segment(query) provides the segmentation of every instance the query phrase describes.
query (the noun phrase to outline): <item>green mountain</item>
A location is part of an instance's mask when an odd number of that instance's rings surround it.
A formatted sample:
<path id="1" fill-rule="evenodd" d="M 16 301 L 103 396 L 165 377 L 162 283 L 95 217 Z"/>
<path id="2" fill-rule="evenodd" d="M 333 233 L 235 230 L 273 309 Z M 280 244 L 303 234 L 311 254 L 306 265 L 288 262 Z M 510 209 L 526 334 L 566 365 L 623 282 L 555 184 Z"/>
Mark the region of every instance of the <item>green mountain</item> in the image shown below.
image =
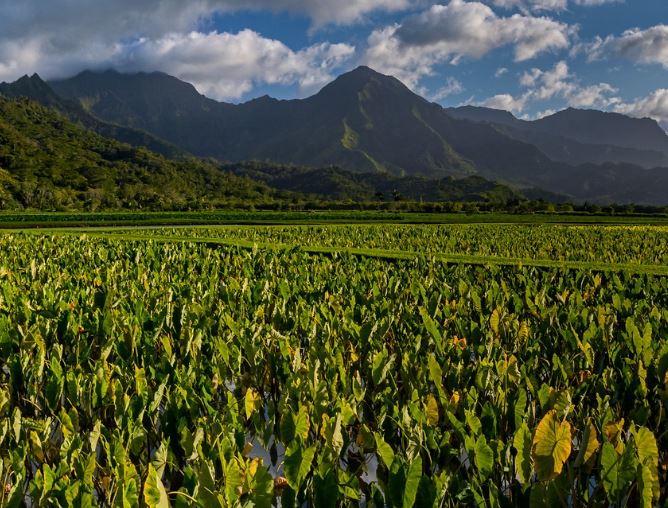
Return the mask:
<path id="1" fill-rule="evenodd" d="M 72 78 L 51 83 L 58 95 L 70 103 L 74 103 L 98 120 L 148 133 L 194 155 L 228 161 L 258 160 L 282 164 L 324 168 L 333 166 L 357 173 L 385 174 L 388 178 L 415 177 L 439 180 L 477 176 L 522 190 L 538 187 L 552 193 L 564 194 L 577 201 L 612 202 L 636 202 L 640 204 L 663 205 L 668 201 L 667 169 L 644 169 L 664 165 L 664 132 L 652 121 L 639 121 L 618 115 L 570 110 L 538 122 L 524 122 L 507 113 L 471 108 L 459 112 L 442 108 L 419 97 L 394 78 L 361 67 L 336 79 L 313 96 L 302 100 L 278 100 L 267 97 L 236 105 L 217 102 L 200 95 L 193 86 L 161 73 L 122 74 L 115 72 L 85 72 Z M 368 195 L 364 182 L 345 178 L 346 185 L 363 186 L 357 194 Z M 635 129 L 642 134 L 629 135 L 630 142 L 623 144 L 624 132 Z M 328 177 L 335 195 L 339 177 Z M 287 174 L 285 180 L 295 182 L 293 174 Z M 296 188 L 309 188 L 304 180 Z M 423 183 L 412 181 L 418 190 Z"/>
<path id="2" fill-rule="evenodd" d="M 365 66 L 339 77 L 315 95 L 303 100 L 282 101 L 264 97 L 239 105 L 219 103 L 201 96 L 193 87 L 174 78 L 161 73 L 124 75 L 112 71 L 100 73 L 86 72 L 67 80 L 52 82 L 53 89 L 65 98 L 77 101 L 93 115 L 103 120 L 143 129 L 196 155 L 233 161 L 250 160 L 267 160 L 315 167 L 335 165 L 359 172 L 385 172 L 397 175 L 416 175 L 434 177 L 479 175 L 530 184 L 532 179 L 522 177 L 551 168 L 551 161 L 534 147 L 510 138 L 489 126 L 453 119 L 439 106 L 419 97 L 394 78 L 380 74 Z"/>
<path id="3" fill-rule="evenodd" d="M 273 194 L 265 184 L 223 172 L 215 165 L 192 158 L 169 160 L 144 148 L 139 148 L 104 137 L 73 123 L 59 113 L 25 98 L 11 99 L 0 97 L 0 208 L 77 209 L 147 208 L 160 209 L 200 208 L 206 206 L 229 203 L 234 200 L 254 200 L 265 199 Z"/>
<path id="4" fill-rule="evenodd" d="M 11 99 L 0 97 L 0 209 L 32 208 L 43 209 L 116 209 L 120 208 L 177 209 L 197 209 L 202 207 L 277 203 L 297 199 L 376 201 L 401 199 L 419 201 L 484 201 L 498 203 L 523 199 L 522 195 L 504 186 L 476 177 L 460 179 L 446 178 L 437 182 L 417 177 L 401 178 L 379 173 L 357 174 L 335 168 L 319 169 L 279 166 L 266 163 L 248 163 L 220 166 L 190 157 L 170 160 L 143 147 L 134 147 L 100 135 L 72 122 L 56 110 L 48 108 L 26 98 Z"/>
<path id="5" fill-rule="evenodd" d="M 569 109 L 535 121 L 526 121 L 518 119 L 508 112 L 482 107 L 465 106 L 446 110 L 452 117 L 490 124 L 509 137 L 534 145 L 553 160 L 575 165 L 584 164 L 627 163 L 649 168 L 668 166 L 668 136 L 654 120 L 629 118 L 623 115 L 587 110 Z"/>
<path id="6" fill-rule="evenodd" d="M 91 115 L 76 101 L 71 101 L 63 98 L 59 95 L 36 74 L 32 76 L 25 76 L 13 83 L 0 83 L 0 95 L 10 98 L 17 98 L 24 97 L 30 99 L 58 112 L 66 117 L 71 121 L 85 128 L 93 131 L 103 136 L 113 138 L 121 142 L 137 146 L 142 146 L 168 157 L 173 157 L 185 155 L 181 149 L 141 130 L 101 121 Z"/>

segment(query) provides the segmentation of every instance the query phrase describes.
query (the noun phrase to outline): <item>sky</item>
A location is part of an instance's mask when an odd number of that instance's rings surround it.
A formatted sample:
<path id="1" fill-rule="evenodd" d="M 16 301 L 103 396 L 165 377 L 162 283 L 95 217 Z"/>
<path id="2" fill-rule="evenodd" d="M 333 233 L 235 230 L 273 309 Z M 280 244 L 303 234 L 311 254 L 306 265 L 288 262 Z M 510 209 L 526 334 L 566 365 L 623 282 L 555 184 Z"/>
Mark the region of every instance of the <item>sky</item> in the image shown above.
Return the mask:
<path id="1" fill-rule="evenodd" d="M 534 119 L 568 107 L 599 109 L 655 118 L 668 130 L 668 0 L 394 0 L 0 0 L 0 81 L 12 81 L 26 74 L 37 73 L 45 79 L 65 78 L 87 69 L 102 70 L 113 68 L 122 72 L 162 71 L 194 84 L 201 93 L 218 100 L 241 102 L 266 94 L 281 98 L 308 97 L 338 75 L 363 64 L 401 79 L 411 90 L 445 106 L 472 104 L 508 110 L 520 118 Z"/>

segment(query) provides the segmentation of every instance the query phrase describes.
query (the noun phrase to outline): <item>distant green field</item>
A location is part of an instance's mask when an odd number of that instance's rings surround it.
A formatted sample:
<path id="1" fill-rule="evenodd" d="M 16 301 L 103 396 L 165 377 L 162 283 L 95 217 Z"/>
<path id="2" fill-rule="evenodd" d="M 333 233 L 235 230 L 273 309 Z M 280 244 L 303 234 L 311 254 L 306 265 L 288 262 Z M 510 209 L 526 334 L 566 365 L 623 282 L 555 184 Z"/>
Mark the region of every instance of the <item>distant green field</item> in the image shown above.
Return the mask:
<path id="1" fill-rule="evenodd" d="M 451 263 L 520 265 L 618 271 L 629 270 L 638 273 L 668 274 L 668 225 L 559 224 L 483 223 L 455 224 L 385 224 L 368 222 L 347 224 L 331 223 L 300 225 L 156 226 L 26 229 L 22 231 L 28 234 L 84 235 L 130 240 L 153 240 L 161 242 L 188 242 L 208 244 L 212 246 L 233 246 L 245 248 L 298 249 L 313 253 L 332 254 L 348 254 L 389 259 L 411 259 L 429 257 Z"/>
<path id="2" fill-rule="evenodd" d="M 340 211 L 223 211 L 197 212 L 124 212 L 84 213 L 15 213 L 0 213 L 0 228 L 43 228 L 63 226 L 70 227 L 99 226 L 142 226 L 165 225 L 275 224 L 377 223 L 438 224 L 500 223 L 536 224 L 541 223 L 588 224 L 668 224 L 668 215 L 663 214 L 651 215 L 616 215 L 539 213 L 522 215 L 503 213 L 406 213 L 383 211 L 359 211 L 344 210 Z"/>

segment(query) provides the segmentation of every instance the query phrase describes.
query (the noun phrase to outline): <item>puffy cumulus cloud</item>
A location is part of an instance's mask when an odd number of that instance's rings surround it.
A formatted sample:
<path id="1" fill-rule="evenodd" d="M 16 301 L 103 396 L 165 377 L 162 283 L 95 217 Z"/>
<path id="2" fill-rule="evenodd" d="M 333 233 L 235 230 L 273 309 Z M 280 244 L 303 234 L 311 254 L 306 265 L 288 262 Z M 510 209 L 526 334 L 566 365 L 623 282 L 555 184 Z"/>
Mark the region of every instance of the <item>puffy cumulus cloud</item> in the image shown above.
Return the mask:
<path id="1" fill-rule="evenodd" d="M 491 0 L 492 4 L 498 7 L 509 9 L 516 8 L 526 12 L 531 11 L 562 11 L 567 9 L 569 4 L 568 0 Z M 580 6 L 598 6 L 611 3 L 617 3 L 625 0 L 572 0 L 571 3 Z"/>
<path id="2" fill-rule="evenodd" d="M 610 56 L 622 57 L 635 63 L 648 64 L 659 64 L 668 70 L 668 25 L 662 24 L 643 30 L 637 28 L 628 30 L 618 36 L 609 36 L 603 39 L 599 37 L 593 42 L 583 47 L 591 60 L 601 59 Z"/>
<path id="3" fill-rule="evenodd" d="M 91 46 L 66 53 L 50 53 L 38 40 L 24 46 L 16 45 L 0 47 L 0 65 L 0 79 L 38 70 L 48 77 L 68 76 L 84 68 L 112 68 L 128 72 L 151 70 L 162 71 L 194 84 L 201 93 L 217 99 L 237 99 L 251 91 L 255 84 L 298 84 L 304 92 L 309 92 L 333 78 L 331 72 L 354 55 L 355 47 L 345 44 L 319 43 L 295 52 L 278 40 L 266 38 L 251 30 L 244 30 L 236 34 L 212 32 L 208 33 L 192 32 L 185 34 L 173 33 L 154 39 L 146 37 L 124 43 Z"/>
<path id="4" fill-rule="evenodd" d="M 159 70 L 176 76 L 195 85 L 198 90 L 206 95 L 221 99 L 236 99 L 251 91 L 255 84 L 287 84 L 298 83 L 303 90 L 309 91 L 332 79 L 331 71 L 354 55 L 354 47 L 344 44 L 320 43 L 295 52 L 279 41 L 266 38 L 251 30 L 245 30 L 236 34 L 212 32 L 208 33 L 170 34 L 157 40 L 141 39 L 125 47 L 112 59 L 113 67 L 128 71 L 151 69 Z"/>
<path id="5" fill-rule="evenodd" d="M 268 82 L 274 82 L 277 76 L 298 76 L 299 84 L 318 83 L 326 73 L 322 68 L 349 53 L 350 46 L 331 44 L 319 45 L 299 51 L 291 51 L 281 43 L 246 34 L 239 37 L 221 34 L 192 34 L 193 30 L 201 32 L 206 20 L 215 14 L 244 10 L 288 11 L 310 17 L 315 26 L 352 23 L 361 20 L 369 13 L 380 10 L 394 11 L 410 7 L 411 0 L 353 0 L 342 2 L 323 0 L 121 0 L 108 1 L 88 0 L 24 0 L 18 1 L 0 0 L 0 80 L 14 80 L 22 75 L 37 72 L 47 78 L 67 77 L 86 68 L 98 68 L 119 63 L 135 68 L 143 61 L 147 66 L 141 70 L 154 70 L 151 64 L 159 65 L 163 71 L 186 68 L 189 72 L 178 77 L 199 76 L 200 85 L 219 94 L 225 92 L 227 85 L 213 85 L 218 78 L 213 72 L 228 69 L 219 62 L 233 56 L 232 51 L 243 49 L 240 44 L 251 44 L 250 49 L 264 55 L 264 68 L 268 69 Z M 256 75 L 244 69 L 259 68 L 255 52 L 247 55 L 250 63 L 240 70 L 244 76 L 253 75 L 245 83 L 255 81 Z M 182 59 L 169 66 L 164 53 L 178 57 L 189 55 L 196 63 L 187 65 Z M 308 69 L 314 73 L 309 78 L 295 69 Z M 192 52 L 195 46 L 206 58 Z M 128 51 L 135 55 L 136 61 L 129 60 Z M 278 71 L 279 61 L 285 71 Z M 194 71 L 195 65 L 200 65 L 199 71 Z"/>
<path id="6" fill-rule="evenodd" d="M 652 118 L 658 121 L 666 131 L 668 128 L 668 89 L 658 89 L 647 96 L 628 103 L 623 102 L 616 105 L 614 109 L 617 112 L 632 116 L 641 118 L 646 117 Z"/>
<path id="7" fill-rule="evenodd" d="M 549 18 L 516 14 L 509 17 L 500 17 L 488 6 L 480 2 L 469 2 L 462 0 L 452 0 L 448 5 L 434 5 L 422 12 L 408 17 L 400 23 L 373 31 L 368 39 L 366 62 L 382 71 L 395 75 L 414 88 L 423 76 L 432 74 L 434 66 L 445 61 L 456 64 L 463 58 L 479 58 L 497 48 L 511 45 L 516 61 L 529 60 L 544 52 L 569 48 L 571 36 L 575 34 L 575 28 Z"/>
<path id="8" fill-rule="evenodd" d="M 500 94 L 489 98 L 477 104 L 485 107 L 518 113 L 522 112 L 524 110 L 528 98 L 525 96 L 515 97 L 509 94 Z"/>
<path id="9" fill-rule="evenodd" d="M 557 98 L 564 99 L 570 107 L 587 108 L 596 107 L 605 108 L 619 101 L 614 95 L 619 91 L 608 83 L 601 83 L 585 86 L 581 85 L 575 76 L 570 73 L 568 65 L 565 61 L 558 61 L 553 68 L 544 71 L 536 68 L 523 74 L 520 79 L 520 84 L 529 89 L 526 93 L 527 100 L 536 101 L 542 101 Z"/>
<path id="10" fill-rule="evenodd" d="M 481 105 L 498 109 L 504 109 L 520 114 L 528 105 L 556 99 L 562 100 L 569 106 L 579 108 L 600 108 L 607 109 L 620 103 L 620 99 L 616 95 L 618 90 L 606 82 L 590 85 L 582 85 L 575 76 L 570 73 L 568 65 L 565 61 L 559 61 L 553 68 L 546 70 L 534 68 L 522 75 L 519 81 L 525 91 L 517 96 L 506 94 L 497 95 L 479 103 Z"/>

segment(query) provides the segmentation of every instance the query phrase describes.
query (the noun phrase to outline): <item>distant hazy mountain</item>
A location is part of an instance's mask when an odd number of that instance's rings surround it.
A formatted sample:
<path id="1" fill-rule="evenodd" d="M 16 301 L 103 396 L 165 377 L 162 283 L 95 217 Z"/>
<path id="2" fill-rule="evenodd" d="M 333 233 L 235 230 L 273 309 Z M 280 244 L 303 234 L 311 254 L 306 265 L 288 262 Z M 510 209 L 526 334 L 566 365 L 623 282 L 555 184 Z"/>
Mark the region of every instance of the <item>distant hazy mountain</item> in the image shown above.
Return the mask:
<path id="1" fill-rule="evenodd" d="M 457 108 L 450 108 L 446 111 L 454 117 L 493 125 L 500 131 L 515 139 L 529 143 L 537 147 L 551 159 L 577 165 L 588 163 L 602 164 L 606 162 L 635 164 L 647 168 L 654 168 L 660 166 L 668 166 L 668 136 L 656 121 L 648 119 L 637 119 L 618 114 L 587 110 L 568 109 L 536 121 L 526 121 L 518 119 L 508 112 L 484 107 L 465 106 Z"/>
<path id="2" fill-rule="evenodd" d="M 521 189 L 537 187 L 556 193 L 566 193 L 576 200 L 633 202 L 664 205 L 668 198 L 664 168 L 648 171 L 642 167 L 667 166 L 664 148 L 667 137 L 655 122 L 596 112 L 569 110 L 533 123 L 514 118 L 510 113 L 471 107 L 447 110 L 414 94 L 399 81 L 363 66 L 342 76 L 308 99 L 286 101 L 263 97 L 238 105 L 222 103 L 204 97 L 191 85 L 161 73 L 120 74 L 114 71 L 86 73 L 50 84 L 66 104 L 74 104 L 106 125 L 116 124 L 163 139 L 186 152 L 227 161 L 259 160 L 313 167 L 335 166 L 351 171 L 443 180 L 448 177 L 479 176 Z"/>

